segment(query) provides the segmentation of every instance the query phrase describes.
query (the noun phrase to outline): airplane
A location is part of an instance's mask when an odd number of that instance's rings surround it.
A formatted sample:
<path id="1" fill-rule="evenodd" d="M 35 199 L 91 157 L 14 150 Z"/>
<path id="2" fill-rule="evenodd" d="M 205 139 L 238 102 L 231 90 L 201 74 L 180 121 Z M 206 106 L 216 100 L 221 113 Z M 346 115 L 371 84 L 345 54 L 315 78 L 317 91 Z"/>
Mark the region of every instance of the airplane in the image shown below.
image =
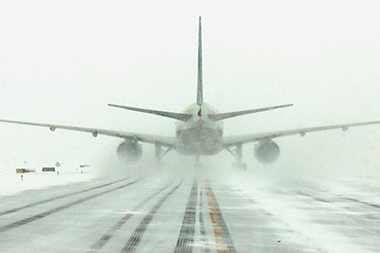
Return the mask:
<path id="1" fill-rule="evenodd" d="M 181 113 L 154 110 L 113 104 L 108 104 L 108 106 L 113 107 L 171 118 L 176 120 L 176 128 L 175 137 L 145 134 L 127 132 L 93 128 L 43 123 L 39 123 L 0 119 L 0 122 L 44 127 L 48 127 L 52 131 L 60 129 L 92 133 L 94 137 L 101 135 L 116 137 L 125 140 L 117 147 L 117 152 L 119 159 L 131 163 L 138 161 L 142 155 L 142 150 L 140 142 L 152 144 L 155 146 L 155 155 L 158 165 L 162 158 L 170 151 L 174 150 L 181 154 L 195 156 L 196 160 L 196 166 L 199 166 L 199 162 L 200 156 L 209 156 L 216 155 L 225 149 L 234 156 L 236 160 L 234 167 L 244 169 L 248 166 L 242 160 L 242 144 L 257 142 L 254 148 L 254 156 L 261 163 L 266 164 L 270 164 L 274 162 L 279 158 L 280 150 L 279 145 L 272 140 L 275 138 L 299 134 L 302 138 L 307 133 L 335 129 L 341 129 L 346 132 L 349 127 L 353 127 L 377 124 L 379 125 L 380 121 L 374 121 L 332 125 L 287 130 L 271 132 L 259 133 L 231 136 L 223 136 L 223 120 L 239 116 L 273 110 L 293 106 L 293 104 L 288 104 L 247 110 L 222 113 L 218 113 L 216 109 L 203 101 L 202 55 L 202 36 L 201 17 L 199 17 L 198 46 L 197 98 L 196 103 L 190 105 Z"/>

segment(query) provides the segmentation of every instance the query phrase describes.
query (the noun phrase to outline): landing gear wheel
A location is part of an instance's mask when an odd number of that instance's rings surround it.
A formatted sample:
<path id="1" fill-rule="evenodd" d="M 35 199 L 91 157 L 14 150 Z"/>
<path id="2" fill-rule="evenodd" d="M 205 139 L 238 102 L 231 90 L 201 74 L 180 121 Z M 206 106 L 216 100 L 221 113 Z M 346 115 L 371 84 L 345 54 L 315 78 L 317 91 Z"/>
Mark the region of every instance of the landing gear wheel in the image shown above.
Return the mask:
<path id="1" fill-rule="evenodd" d="M 200 160 L 199 156 L 196 156 L 196 162 L 195 160 L 194 167 L 196 168 L 200 168 L 201 166 Z"/>
<path id="2" fill-rule="evenodd" d="M 246 163 L 242 163 L 238 164 L 239 163 L 233 163 L 232 166 L 233 169 L 243 170 L 246 171 L 247 169 L 247 165 Z"/>

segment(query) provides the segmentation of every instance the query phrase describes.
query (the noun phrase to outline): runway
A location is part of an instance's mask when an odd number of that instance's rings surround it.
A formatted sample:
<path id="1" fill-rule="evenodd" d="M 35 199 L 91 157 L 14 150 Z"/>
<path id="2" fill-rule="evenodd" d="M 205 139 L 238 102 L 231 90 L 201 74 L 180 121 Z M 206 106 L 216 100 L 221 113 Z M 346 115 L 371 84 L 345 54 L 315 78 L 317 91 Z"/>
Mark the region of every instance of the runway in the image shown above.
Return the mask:
<path id="1" fill-rule="evenodd" d="M 244 171 L 230 172 L 228 176 L 204 173 L 200 170 L 175 174 L 171 171 L 160 170 L 146 175 L 135 174 L 116 179 L 101 179 L 23 192 L 15 195 L 0 197 L 0 252 L 198 252 L 380 252 L 379 230 L 380 214 L 379 181 L 374 178 L 352 182 L 344 188 L 336 189 L 300 180 L 289 182 L 266 182 L 259 177 L 249 178 Z"/>

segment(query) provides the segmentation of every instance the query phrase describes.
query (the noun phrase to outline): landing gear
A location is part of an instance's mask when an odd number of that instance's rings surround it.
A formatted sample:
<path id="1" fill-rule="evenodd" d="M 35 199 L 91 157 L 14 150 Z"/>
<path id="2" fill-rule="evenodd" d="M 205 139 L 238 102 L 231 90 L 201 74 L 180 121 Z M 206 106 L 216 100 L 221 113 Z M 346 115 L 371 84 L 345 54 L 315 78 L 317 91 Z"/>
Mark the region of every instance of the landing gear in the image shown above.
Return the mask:
<path id="1" fill-rule="evenodd" d="M 200 168 L 201 166 L 200 160 L 200 156 L 198 154 L 196 157 L 195 165 L 194 163 L 195 168 Z"/>
<path id="2" fill-rule="evenodd" d="M 232 166 L 233 169 L 245 170 L 243 171 L 247 170 L 247 165 L 246 163 L 242 163 L 238 164 L 239 163 L 233 163 Z"/>
<path id="3" fill-rule="evenodd" d="M 236 159 L 236 163 L 233 163 L 231 167 L 243 170 L 246 170 L 247 168 L 247 164 L 242 162 L 242 143 L 238 143 L 240 144 L 237 144 L 235 150 L 231 150 L 230 148 L 226 148 L 226 150 L 230 152 Z"/>
<path id="4" fill-rule="evenodd" d="M 161 163 L 161 159 L 173 148 L 171 147 L 167 148 L 166 150 L 162 148 L 162 145 L 158 143 L 155 143 L 155 157 L 156 165 L 159 167 Z"/>

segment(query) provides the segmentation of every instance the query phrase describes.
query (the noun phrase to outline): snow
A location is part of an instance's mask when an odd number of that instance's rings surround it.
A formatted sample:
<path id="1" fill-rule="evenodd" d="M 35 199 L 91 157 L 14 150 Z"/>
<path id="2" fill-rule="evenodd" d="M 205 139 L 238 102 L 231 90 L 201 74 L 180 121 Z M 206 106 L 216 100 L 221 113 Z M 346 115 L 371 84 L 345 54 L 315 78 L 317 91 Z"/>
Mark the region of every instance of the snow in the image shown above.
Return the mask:
<path id="1" fill-rule="evenodd" d="M 330 179 L 306 180 L 279 180 L 248 172 L 239 172 L 227 173 L 219 180 L 239 190 L 241 195 L 252 199 L 273 216 L 272 226 L 276 230 L 281 241 L 292 242 L 303 246 L 303 252 L 346 252 L 351 253 L 372 252 L 380 246 L 377 239 L 377 228 L 375 220 L 378 214 L 376 206 L 380 206 L 379 187 L 379 179 L 375 177 L 335 177 Z"/>
<path id="2" fill-rule="evenodd" d="M 81 163 L 72 162 L 60 164 L 62 166 L 56 167 L 56 172 L 42 172 L 42 167 L 55 167 L 54 165 L 48 163 L 42 166 L 35 164 L 31 165 L 27 163 L 8 163 L 0 165 L 0 196 L 16 194 L 26 190 L 39 189 L 45 188 L 57 185 L 62 185 L 92 180 L 98 176 L 94 168 L 90 167 L 80 167 Z M 37 172 L 21 173 L 16 173 L 16 168 L 34 169 Z"/>
<path id="3" fill-rule="evenodd" d="M 130 198 L 138 200 L 138 195 L 146 193 L 151 186 L 158 186 L 170 181 L 172 177 L 179 179 L 183 176 L 190 179 L 193 172 L 201 178 L 208 178 L 217 196 L 218 201 L 237 247 L 241 249 L 252 247 L 260 248 L 269 252 L 281 252 L 286 249 L 291 249 L 295 252 L 346 252 L 350 253 L 375 252 L 380 246 L 377 239 L 379 233 L 377 228 L 379 211 L 374 205 L 380 205 L 380 189 L 379 178 L 370 174 L 359 176 L 354 174 L 344 177 L 337 175 L 315 177 L 314 179 L 298 177 L 288 178 L 274 177 L 271 173 L 267 174 L 263 172 L 250 170 L 242 171 L 221 168 L 217 170 L 206 166 L 200 171 L 186 170 L 181 170 L 167 161 L 167 165 L 159 170 L 149 170 L 145 172 L 149 176 L 131 192 L 120 192 L 113 198 L 107 198 L 107 204 L 103 204 L 104 199 L 98 200 L 99 210 L 95 215 L 116 215 L 129 212 L 135 204 L 128 206 L 118 205 L 122 203 L 129 203 Z M 59 177 L 56 172 L 41 172 L 42 165 L 24 164 L 3 164 L 0 168 L 0 196 L 16 194 L 28 190 L 46 188 L 58 185 L 63 185 L 95 180 L 99 175 L 95 166 L 86 167 L 81 171 L 79 162 L 70 162 L 58 167 Z M 164 222 L 172 221 L 174 225 L 180 225 L 183 217 L 182 211 L 176 212 L 178 204 L 185 205 L 191 184 L 191 180 L 187 180 L 181 194 L 168 201 L 167 209 L 162 211 L 160 215 Z M 36 172 L 30 173 L 16 174 L 15 169 L 20 167 L 29 168 L 37 168 Z M 147 167 L 140 165 L 135 168 L 140 176 L 143 172 L 142 167 Z M 89 220 L 81 219 L 83 226 L 87 227 Z M 175 242 L 176 234 L 171 230 L 171 237 Z M 146 211 L 138 210 L 135 214 L 147 213 Z M 120 202 L 121 197 L 129 200 Z M 96 207 L 88 205 L 89 210 Z M 42 166 L 53 166 L 47 163 Z M 113 163 L 108 167 L 115 167 Z M 175 213 L 175 222 L 172 220 Z M 157 238 L 152 235 L 148 238 Z"/>

